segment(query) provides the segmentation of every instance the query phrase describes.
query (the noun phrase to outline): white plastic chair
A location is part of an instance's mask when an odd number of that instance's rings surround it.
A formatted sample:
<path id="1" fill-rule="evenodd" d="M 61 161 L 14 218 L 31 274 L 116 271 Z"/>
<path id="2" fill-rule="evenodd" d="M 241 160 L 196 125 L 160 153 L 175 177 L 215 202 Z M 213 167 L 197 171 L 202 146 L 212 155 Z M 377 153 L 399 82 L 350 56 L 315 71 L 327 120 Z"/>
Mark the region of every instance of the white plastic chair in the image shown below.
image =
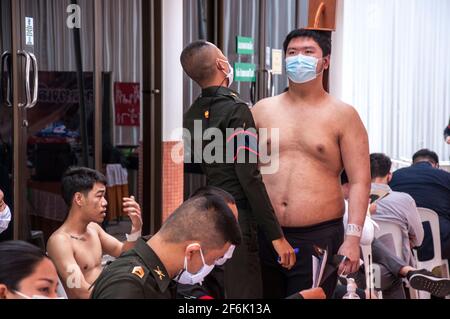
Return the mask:
<path id="1" fill-rule="evenodd" d="M 364 264 L 365 275 L 366 281 L 366 286 L 368 290 L 369 290 L 371 295 L 374 294 L 375 290 L 374 284 L 375 284 L 374 278 L 373 267 L 372 249 L 371 245 L 360 245 L 361 250 Z"/>
<path id="2" fill-rule="evenodd" d="M 442 259 L 441 248 L 440 228 L 439 223 L 439 217 L 437 213 L 432 210 L 424 208 L 417 208 L 422 221 L 422 223 L 428 222 L 430 225 L 431 231 L 434 250 L 434 256 L 432 259 L 425 261 L 420 261 L 417 257 L 417 252 L 415 249 L 413 252 L 416 257 L 417 261 L 417 267 L 420 269 L 426 269 L 429 271 L 433 271 L 434 268 L 439 267 L 442 269 L 442 278 L 449 278 L 449 268 L 448 261 Z M 430 299 L 430 293 L 420 291 L 419 295 L 421 299 Z"/>
<path id="3" fill-rule="evenodd" d="M 379 239 L 389 237 L 392 241 L 393 247 L 395 251 L 394 252 L 396 256 L 403 260 L 405 259 L 403 255 L 403 235 L 401 227 L 399 225 L 392 222 L 384 221 L 376 221 L 380 228 L 375 230 L 375 237 Z M 409 286 L 409 291 L 411 299 L 418 299 L 419 297 L 418 291 L 410 287 Z"/>
<path id="4" fill-rule="evenodd" d="M 394 246 L 395 251 L 395 255 L 404 260 L 403 251 L 403 239 L 402 230 L 400 226 L 392 222 L 385 221 L 381 221 L 377 220 L 377 224 L 379 225 L 379 229 L 375 229 L 375 237 L 379 239 L 382 237 L 389 236 L 389 238 L 392 238 L 392 242 Z"/>

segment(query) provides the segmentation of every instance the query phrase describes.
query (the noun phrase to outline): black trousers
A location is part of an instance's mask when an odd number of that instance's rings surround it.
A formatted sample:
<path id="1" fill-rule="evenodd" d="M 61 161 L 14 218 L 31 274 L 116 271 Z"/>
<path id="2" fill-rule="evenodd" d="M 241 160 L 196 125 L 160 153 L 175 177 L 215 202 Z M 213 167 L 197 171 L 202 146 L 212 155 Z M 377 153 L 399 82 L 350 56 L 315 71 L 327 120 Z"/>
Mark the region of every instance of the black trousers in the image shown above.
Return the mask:
<path id="1" fill-rule="evenodd" d="M 278 257 L 271 244 L 267 240 L 262 233 L 259 233 L 260 241 L 260 253 L 262 264 L 262 273 L 264 298 L 269 299 L 282 299 L 299 292 L 303 290 L 311 289 L 313 284 L 312 277 L 312 256 L 315 255 L 314 245 L 324 249 L 328 249 L 329 259 L 336 255 L 344 239 L 344 228 L 342 218 L 310 227 L 292 228 L 282 228 L 286 238 L 293 248 L 298 248 L 297 261 L 295 265 L 291 270 L 287 270 L 278 264 Z M 337 271 L 329 276 L 321 286 L 324 290 L 328 298 L 332 298 L 335 289 L 337 284 Z"/>
<path id="2" fill-rule="evenodd" d="M 253 217 L 250 209 L 239 207 L 239 222 L 244 242 L 235 249 L 232 260 L 227 261 L 224 267 L 225 295 L 227 299 L 262 299 L 262 292 L 261 264 L 259 259 L 257 225 Z"/>

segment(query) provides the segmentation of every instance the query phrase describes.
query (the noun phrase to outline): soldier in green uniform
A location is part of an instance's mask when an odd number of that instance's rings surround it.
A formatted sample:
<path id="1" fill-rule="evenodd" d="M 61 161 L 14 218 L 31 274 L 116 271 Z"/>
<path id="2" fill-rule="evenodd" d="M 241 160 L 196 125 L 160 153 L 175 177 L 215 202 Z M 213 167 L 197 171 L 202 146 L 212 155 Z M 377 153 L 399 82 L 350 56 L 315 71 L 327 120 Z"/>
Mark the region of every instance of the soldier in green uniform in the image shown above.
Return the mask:
<path id="1" fill-rule="evenodd" d="M 176 283 L 193 285 L 202 282 L 214 267 L 216 261 L 225 256 L 232 246 L 238 246 L 241 242 L 241 233 L 236 219 L 232 212 L 223 199 L 217 196 L 204 196 L 194 198 L 186 202 L 171 215 L 158 233 L 146 242 L 142 238 L 137 242 L 135 248 L 121 256 L 105 268 L 95 283 L 91 297 L 93 299 L 176 299 Z"/>
<path id="2" fill-rule="evenodd" d="M 188 76 L 202 87 L 202 93 L 184 116 L 185 138 L 185 158 L 187 172 L 202 172 L 207 176 L 208 185 L 218 187 L 230 193 L 235 198 L 239 212 L 239 222 L 243 236 L 243 245 L 237 248 L 232 259 L 225 265 L 225 292 L 227 298 L 262 298 L 262 284 L 257 239 L 257 226 L 261 229 L 270 240 L 279 257 L 281 266 L 289 269 L 295 264 L 296 258 L 294 250 L 285 239 L 262 180 L 255 155 L 258 151 L 255 124 L 248 105 L 233 91 L 229 88 L 233 80 L 233 70 L 225 55 L 214 45 L 205 41 L 197 41 L 186 47 L 181 56 L 181 63 Z M 203 156 L 211 147 L 204 142 L 203 133 L 211 134 L 210 138 L 217 137 L 212 141 L 218 146 L 211 153 L 211 159 Z"/>

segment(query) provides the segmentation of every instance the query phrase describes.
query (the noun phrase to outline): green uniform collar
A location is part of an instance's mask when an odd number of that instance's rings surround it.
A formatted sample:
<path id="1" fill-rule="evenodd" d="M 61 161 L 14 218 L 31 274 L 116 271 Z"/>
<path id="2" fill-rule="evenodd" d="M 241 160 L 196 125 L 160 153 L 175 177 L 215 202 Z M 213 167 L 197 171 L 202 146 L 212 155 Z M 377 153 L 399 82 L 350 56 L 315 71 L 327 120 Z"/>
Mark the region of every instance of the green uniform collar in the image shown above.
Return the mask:
<path id="1" fill-rule="evenodd" d="M 138 256 L 142 259 L 146 267 L 147 267 L 157 283 L 159 287 L 160 291 L 164 293 L 168 288 L 171 282 L 171 279 L 163 264 L 157 255 L 144 239 L 140 238 L 136 243 L 134 250 Z"/>
<path id="2" fill-rule="evenodd" d="M 209 87 L 202 90 L 202 97 L 214 97 L 220 95 L 231 96 L 238 97 L 238 93 L 226 87 L 222 86 L 212 86 L 214 87 Z"/>

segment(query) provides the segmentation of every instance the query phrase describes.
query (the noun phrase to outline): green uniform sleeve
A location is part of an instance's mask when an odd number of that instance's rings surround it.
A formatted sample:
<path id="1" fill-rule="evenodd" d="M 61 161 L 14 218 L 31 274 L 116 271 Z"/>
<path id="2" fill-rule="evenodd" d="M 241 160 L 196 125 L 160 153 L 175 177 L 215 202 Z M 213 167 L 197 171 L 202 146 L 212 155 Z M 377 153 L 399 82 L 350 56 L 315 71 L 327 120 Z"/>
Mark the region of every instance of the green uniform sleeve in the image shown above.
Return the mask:
<path id="1" fill-rule="evenodd" d="M 96 288 L 93 293 L 92 299 L 144 299 L 146 298 L 143 286 L 138 280 L 130 276 L 120 276 L 113 279 L 109 279 L 102 283 L 98 283 Z"/>
<path id="2" fill-rule="evenodd" d="M 244 104 L 238 104 L 229 119 L 227 128 L 237 129 L 238 134 L 234 137 L 235 143 L 235 171 L 241 184 L 252 210 L 254 216 L 258 224 L 265 233 L 267 237 L 270 241 L 276 240 L 282 238 L 283 234 L 267 192 L 260 172 L 258 166 L 256 155 L 258 151 L 258 145 L 254 119 L 248 106 Z M 231 140 L 228 135 L 227 140 Z M 245 159 L 245 162 L 240 161 Z"/>

